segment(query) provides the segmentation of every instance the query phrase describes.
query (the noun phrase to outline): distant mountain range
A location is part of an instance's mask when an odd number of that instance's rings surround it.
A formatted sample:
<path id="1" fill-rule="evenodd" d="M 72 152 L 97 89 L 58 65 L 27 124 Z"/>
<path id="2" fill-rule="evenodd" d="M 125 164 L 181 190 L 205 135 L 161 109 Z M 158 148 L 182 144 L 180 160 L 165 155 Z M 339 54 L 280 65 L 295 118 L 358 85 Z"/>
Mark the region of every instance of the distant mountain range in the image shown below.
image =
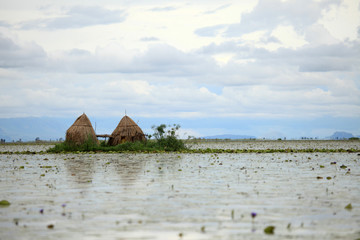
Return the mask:
<path id="1" fill-rule="evenodd" d="M 256 137 L 255 136 L 243 135 L 236 135 L 228 134 L 224 134 L 222 135 L 218 135 L 202 137 L 202 138 L 207 139 L 233 139 L 231 140 L 238 139 L 256 139 Z"/>
<path id="2" fill-rule="evenodd" d="M 336 132 L 332 135 L 329 137 L 327 138 L 334 140 L 347 139 L 355 137 L 354 135 L 350 133 L 337 131 L 338 132 Z"/>

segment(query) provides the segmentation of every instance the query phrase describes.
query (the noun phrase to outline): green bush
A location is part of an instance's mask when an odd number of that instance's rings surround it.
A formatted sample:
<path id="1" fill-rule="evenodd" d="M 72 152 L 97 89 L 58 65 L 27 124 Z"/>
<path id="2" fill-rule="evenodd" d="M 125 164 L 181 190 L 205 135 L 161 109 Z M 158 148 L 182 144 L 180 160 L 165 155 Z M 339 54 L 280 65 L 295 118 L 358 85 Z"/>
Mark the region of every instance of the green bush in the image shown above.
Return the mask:
<path id="1" fill-rule="evenodd" d="M 57 144 L 52 148 L 47 151 L 50 152 L 64 152 L 83 151 L 94 151 L 99 148 L 99 146 L 89 135 L 88 139 L 83 143 L 84 144 L 78 145 L 72 142 L 66 141 L 62 143 Z"/>

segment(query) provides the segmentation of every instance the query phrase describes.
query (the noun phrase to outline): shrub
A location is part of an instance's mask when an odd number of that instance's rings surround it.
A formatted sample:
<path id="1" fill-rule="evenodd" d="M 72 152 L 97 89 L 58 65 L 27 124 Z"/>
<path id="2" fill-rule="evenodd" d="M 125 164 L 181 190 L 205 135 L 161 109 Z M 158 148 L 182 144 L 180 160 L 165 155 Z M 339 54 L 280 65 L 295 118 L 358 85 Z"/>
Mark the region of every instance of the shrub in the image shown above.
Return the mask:
<path id="1" fill-rule="evenodd" d="M 158 126 L 151 126 L 154 131 L 153 137 L 154 136 L 155 137 L 158 148 L 167 151 L 178 151 L 182 150 L 186 148 L 184 142 L 180 139 L 178 139 L 178 135 L 177 132 L 180 128 L 180 124 L 167 125 L 171 129 L 167 130 L 166 131 L 167 126 L 164 124 L 162 124 Z"/>

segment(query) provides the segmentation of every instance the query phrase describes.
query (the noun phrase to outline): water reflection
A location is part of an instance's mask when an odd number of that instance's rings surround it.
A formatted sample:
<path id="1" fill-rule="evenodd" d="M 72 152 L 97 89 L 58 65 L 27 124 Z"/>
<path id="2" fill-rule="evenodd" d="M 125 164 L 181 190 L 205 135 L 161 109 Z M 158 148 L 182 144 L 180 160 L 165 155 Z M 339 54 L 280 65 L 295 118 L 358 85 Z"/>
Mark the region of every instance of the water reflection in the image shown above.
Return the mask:
<path id="1" fill-rule="evenodd" d="M 66 155 L 64 161 L 65 159 L 64 164 L 67 171 L 66 170 L 68 180 L 72 183 L 76 183 L 72 187 L 79 188 L 86 188 L 90 187 L 94 177 L 95 169 L 95 159 L 88 155 Z"/>
<path id="2" fill-rule="evenodd" d="M 136 180 L 140 178 L 140 175 L 143 171 L 146 162 L 142 159 L 137 158 L 137 156 L 132 154 L 133 155 L 129 155 L 128 154 L 124 155 L 121 155 L 112 159 L 111 162 L 114 166 L 116 174 L 120 177 L 122 185 L 126 188 L 132 185 L 136 182 Z"/>

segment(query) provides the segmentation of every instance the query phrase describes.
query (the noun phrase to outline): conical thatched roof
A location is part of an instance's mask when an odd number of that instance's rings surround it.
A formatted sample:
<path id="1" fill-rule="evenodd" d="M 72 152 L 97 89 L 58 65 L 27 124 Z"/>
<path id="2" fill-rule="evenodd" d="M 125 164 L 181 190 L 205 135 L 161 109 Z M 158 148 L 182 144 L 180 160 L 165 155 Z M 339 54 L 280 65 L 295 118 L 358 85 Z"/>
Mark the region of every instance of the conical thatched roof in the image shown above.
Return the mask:
<path id="1" fill-rule="evenodd" d="M 144 134 L 140 127 L 129 117 L 128 116 L 124 116 L 121 120 L 118 125 L 113 132 L 109 140 L 109 145 L 113 145 L 113 146 L 126 142 L 145 141 L 146 139 Z"/>
<path id="2" fill-rule="evenodd" d="M 66 135 L 66 141 L 69 142 L 73 143 L 77 145 L 80 145 L 84 143 L 90 138 L 96 143 L 98 143 L 95 132 L 89 119 L 84 112 L 82 115 L 77 118 L 71 127 L 67 130 Z"/>

